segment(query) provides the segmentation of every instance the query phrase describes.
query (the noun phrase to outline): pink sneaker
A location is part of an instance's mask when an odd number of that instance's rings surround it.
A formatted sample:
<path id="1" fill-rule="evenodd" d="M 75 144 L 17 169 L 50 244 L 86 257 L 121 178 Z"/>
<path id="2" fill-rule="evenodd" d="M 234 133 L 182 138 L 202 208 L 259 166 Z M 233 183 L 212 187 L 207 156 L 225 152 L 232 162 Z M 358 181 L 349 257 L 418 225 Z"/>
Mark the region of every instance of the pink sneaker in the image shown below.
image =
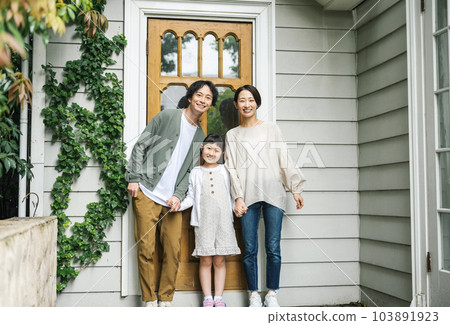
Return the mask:
<path id="1" fill-rule="evenodd" d="M 203 301 L 203 303 L 202 307 L 214 307 L 214 301 L 211 299 L 207 299 Z"/>
<path id="2" fill-rule="evenodd" d="M 214 301 L 214 306 L 217 307 L 226 307 L 226 303 L 222 300 L 218 300 L 220 299 Z"/>

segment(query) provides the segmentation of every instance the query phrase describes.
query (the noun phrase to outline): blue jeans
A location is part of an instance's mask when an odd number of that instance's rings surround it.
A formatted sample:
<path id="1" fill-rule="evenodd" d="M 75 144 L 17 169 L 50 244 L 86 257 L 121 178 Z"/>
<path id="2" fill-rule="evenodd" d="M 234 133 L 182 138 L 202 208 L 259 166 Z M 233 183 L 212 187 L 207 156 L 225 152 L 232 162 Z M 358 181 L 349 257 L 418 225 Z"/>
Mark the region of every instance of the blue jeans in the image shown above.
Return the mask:
<path id="1" fill-rule="evenodd" d="M 280 244 L 283 212 L 281 209 L 263 201 L 260 201 L 249 206 L 247 212 L 242 216 L 241 220 L 242 232 L 244 248 L 243 261 L 249 291 L 258 291 L 258 269 L 257 264 L 258 242 L 258 228 L 261 210 L 262 209 L 265 227 L 266 268 L 266 285 L 268 290 L 278 290 L 281 266 L 281 253 Z"/>

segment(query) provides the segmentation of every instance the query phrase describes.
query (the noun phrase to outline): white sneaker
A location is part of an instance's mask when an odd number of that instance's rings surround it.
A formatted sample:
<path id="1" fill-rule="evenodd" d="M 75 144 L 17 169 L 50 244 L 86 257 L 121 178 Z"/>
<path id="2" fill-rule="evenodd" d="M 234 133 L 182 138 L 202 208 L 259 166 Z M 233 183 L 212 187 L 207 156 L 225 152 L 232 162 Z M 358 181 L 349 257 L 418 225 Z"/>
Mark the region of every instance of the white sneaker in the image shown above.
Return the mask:
<path id="1" fill-rule="evenodd" d="M 156 300 L 152 301 L 149 301 L 145 302 L 145 307 L 158 307 L 158 301 Z"/>
<path id="2" fill-rule="evenodd" d="M 173 302 L 171 301 L 159 301 L 159 307 L 173 307 L 175 306 Z"/>
<path id="3" fill-rule="evenodd" d="M 277 300 L 277 291 L 271 291 L 266 294 L 264 303 L 264 307 L 280 307 Z"/>
<path id="4" fill-rule="evenodd" d="M 250 302 L 249 307 L 262 307 L 261 297 L 260 296 L 257 292 L 252 292 L 250 296 Z"/>

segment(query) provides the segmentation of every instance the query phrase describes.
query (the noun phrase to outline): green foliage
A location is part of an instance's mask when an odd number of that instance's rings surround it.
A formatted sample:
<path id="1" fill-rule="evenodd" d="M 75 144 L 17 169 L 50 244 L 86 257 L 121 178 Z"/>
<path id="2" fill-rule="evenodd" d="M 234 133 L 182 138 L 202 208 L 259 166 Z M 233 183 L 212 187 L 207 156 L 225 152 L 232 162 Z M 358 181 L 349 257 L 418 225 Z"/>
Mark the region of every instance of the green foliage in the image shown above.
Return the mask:
<path id="1" fill-rule="evenodd" d="M 214 133 L 222 135 L 225 135 L 228 130 L 238 125 L 238 113 L 231 102 L 234 97 L 234 92 L 230 88 L 224 87 L 218 87 L 219 95 L 217 100 L 216 105 L 210 108 L 207 113 L 207 133 L 209 134 Z"/>
<path id="2" fill-rule="evenodd" d="M 20 64 L 16 63 L 13 69 L 4 67 L 0 69 L 0 218 L 8 218 L 16 215 L 16 204 L 18 176 L 30 179 L 34 176 L 31 170 L 33 166 L 25 160 L 20 158 L 19 153 L 19 140 L 21 133 L 19 126 L 14 121 L 19 120 L 20 107 L 13 101 L 8 103 L 8 99 L 6 95 L 11 85 L 15 80 L 12 76 Z M 12 59 L 16 59 L 15 55 Z"/>
<path id="3" fill-rule="evenodd" d="M 4 117 L 0 119 L 0 178 L 2 178 L 9 173 L 13 174 L 16 173 L 22 177 L 26 176 L 30 179 L 34 176 L 31 171 L 32 165 L 25 160 L 19 158 L 19 138 L 21 133 L 19 128 L 10 117 Z"/>
<path id="4" fill-rule="evenodd" d="M 123 84 L 114 73 L 105 73 L 106 67 L 116 63 L 111 58 L 114 52 L 118 54 L 127 43 L 123 35 L 115 36 L 112 41 L 108 39 L 101 33 L 97 33 L 96 38 L 89 38 L 82 33 L 81 59 L 67 62 L 64 71 L 64 81 L 58 83 L 51 65 L 43 66 L 47 75 L 47 81 L 44 89 L 50 101 L 48 106 L 42 111 L 45 126 L 53 132 L 52 141 L 60 141 L 61 147 L 56 168 L 62 174 L 56 178 L 51 194 L 54 201 L 51 205 L 52 213 L 58 217 L 58 235 L 57 240 L 59 245 L 57 274 L 59 282 L 57 286 L 58 291 L 64 290 L 70 280 L 76 279 L 79 271 L 71 264 L 78 261 L 83 268 L 98 261 L 104 252 L 109 251 L 109 245 L 104 241 L 106 229 L 112 225 L 116 215 L 124 213 L 128 205 L 127 184 L 125 177 L 125 167 L 126 163 L 125 148 L 122 138 L 125 116 L 123 112 Z M 83 222 L 74 224 L 71 228 L 72 236 L 68 237 L 66 231 L 70 226 L 70 221 L 65 212 L 70 202 L 69 196 L 73 182 L 78 178 L 90 159 L 89 150 L 93 157 L 102 167 L 100 178 L 106 185 L 98 190 L 99 201 L 87 204 L 87 210 Z M 75 103 L 69 105 L 69 101 L 84 84 L 88 99 L 96 101 L 93 112 Z M 78 26 L 77 31 L 82 32 L 84 27 Z"/>

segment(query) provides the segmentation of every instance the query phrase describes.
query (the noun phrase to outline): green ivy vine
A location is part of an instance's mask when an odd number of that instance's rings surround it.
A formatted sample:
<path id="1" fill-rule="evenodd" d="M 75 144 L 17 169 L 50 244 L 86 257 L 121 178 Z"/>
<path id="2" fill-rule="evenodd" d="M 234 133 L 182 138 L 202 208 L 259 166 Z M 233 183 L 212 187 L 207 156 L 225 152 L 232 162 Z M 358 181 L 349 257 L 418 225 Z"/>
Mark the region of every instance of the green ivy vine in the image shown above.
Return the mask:
<path id="1" fill-rule="evenodd" d="M 105 240 L 105 230 L 113 224 L 117 215 L 123 214 L 128 206 L 127 186 L 125 175 L 126 156 L 124 153 L 126 148 L 122 138 L 125 116 L 123 110 L 123 84 L 114 73 L 105 73 L 106 67 L 117 63 L 111 58 L 114 53 L 118 54 L 127 45 L 124 35 L 114 36 L 112 41 L 99 32 L 91 39 L 80 24 L 75 30 L 82 34 L 81 55 L 80 60 L 68 61 L 64 69 L 64 79 L 59 84 L 55 77 L 56 73 L 50 64 L 42 67 L 46 70 L 47 79 L 44 89 L 50 104 L 42 111 L 45 126 L 53 132 L 52 142 L 60 141 L 61 147 L 56 168 L 60 174 L 55 181 L 51 193 L 53 200 L 51 207 L 52 213 L 58 217 L 58 251 L 57 260 L 58 292 L 64 289 L 70 281 L 76 278 L 80 271 L 72 264 L 78 262 L 83 268 L 98 261 L 104 252 L 109 251 L 109 245 Z M 93 157 L 102 167 L 100 178 L 105 185 L 97 191 L 99 198 L 98 202 L 89 202 L 83 222 L 72 224 L 65 212 L 69 205 L 70 200 L 69 195 L 72 190 L 72 185 L 91 158 L 88 154 L 88 149 Z M 87 99 L 94 100 L 95 104 L 93 112 L 75 103 L 69 105 L 69 101 L 84 84 Z M 67 229 L 71 226 L 72 236 L 67 236 Z"/>

